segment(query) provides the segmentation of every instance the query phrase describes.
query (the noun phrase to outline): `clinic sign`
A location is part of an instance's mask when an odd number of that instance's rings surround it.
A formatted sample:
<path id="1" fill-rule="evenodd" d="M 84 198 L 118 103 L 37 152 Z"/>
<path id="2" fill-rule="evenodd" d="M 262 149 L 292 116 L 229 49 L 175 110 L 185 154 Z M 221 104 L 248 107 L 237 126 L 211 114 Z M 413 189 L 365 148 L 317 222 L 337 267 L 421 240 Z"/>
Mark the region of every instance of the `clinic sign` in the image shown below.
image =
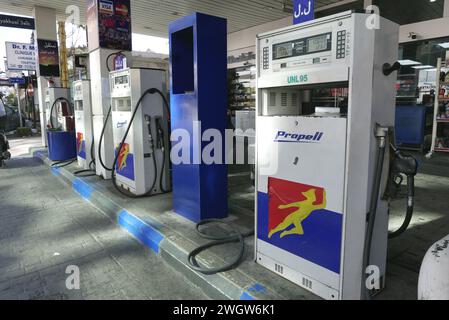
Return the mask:
<path id="1" fill-rule="evenodd" d="M 34 44 L 20 43 L 10 42 L 6 42 L 7 69 L 10 70 L 14 70 L 29 71 L 36 70 L 36 52 Z"/>
<path id="2" fill-rule="evenodd" d="M 294 8 L 293 17 L 293 24 L 299 24 L 304 22 L 309 21 L 314 19 L 314 0 L 293 0 L 293 10 Z"/>

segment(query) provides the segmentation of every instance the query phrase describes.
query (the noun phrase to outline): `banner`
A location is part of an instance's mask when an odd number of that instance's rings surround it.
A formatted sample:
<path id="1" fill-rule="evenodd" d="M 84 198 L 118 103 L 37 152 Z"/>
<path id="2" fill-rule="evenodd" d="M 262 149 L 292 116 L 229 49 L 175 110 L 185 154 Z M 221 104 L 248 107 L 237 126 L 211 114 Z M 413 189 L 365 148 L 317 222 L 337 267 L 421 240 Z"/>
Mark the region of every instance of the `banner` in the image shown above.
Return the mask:
<path id="1" fill-rule="evenodd" d="M 34 30 L 35 28 L 35 22 L 33 18 L 14 16 L 0 14 L 0 27 L 8 27 L 26 29 Z"/>
<path id="2" fill-rule="evenodd" d="M 6 66 L 8 70 L 29 70 L 33 71 L 36 70 L 36 54 L 35 45 L 33 44 L 7 42 L 5 41 L 7 61 Z"/>
<path id="3" fill-rule="evenodd" d="M 89 52 L 99 47 L 107 49 L 110 49 L 126 51 L 132 51 L 131 9 L 130 0 L 88 0 L 87 7 L 87 20 L 88 30 Z"/>
<path id="4" fill-rule="evenodd" d="M 49 77 L 60 77 L 59 60 L 59 56 L 58 45 L 57 41 L 51 40 L 37 39 L 38 48 L 39 66 L 40 76 Z"/>
<path id="5" fill-rule="evenodd" d="M 314 19 L 314 0 L 294 0 L 293 3 L 294 8 L 293 6 L 294 11 L 293 16 L 293 24 L 297 24 L 312 20 Z"/>

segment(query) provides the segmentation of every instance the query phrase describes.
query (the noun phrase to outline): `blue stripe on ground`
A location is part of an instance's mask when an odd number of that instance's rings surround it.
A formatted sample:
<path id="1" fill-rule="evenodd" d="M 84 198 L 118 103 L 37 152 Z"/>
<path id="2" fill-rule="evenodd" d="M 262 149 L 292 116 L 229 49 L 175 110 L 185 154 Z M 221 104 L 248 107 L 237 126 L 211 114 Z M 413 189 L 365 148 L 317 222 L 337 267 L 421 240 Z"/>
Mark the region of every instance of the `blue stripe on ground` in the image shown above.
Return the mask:
<path id="1" fill-rule="evenodd" d="M 141 220 L 127 211 L 123 209 L 120 213 L 118 219 L 118 224 L 130 233 L 144 244 L 155 252 L 159 253 L 160 242 L 165 238 L 157 229 L 145 222 Z"/>

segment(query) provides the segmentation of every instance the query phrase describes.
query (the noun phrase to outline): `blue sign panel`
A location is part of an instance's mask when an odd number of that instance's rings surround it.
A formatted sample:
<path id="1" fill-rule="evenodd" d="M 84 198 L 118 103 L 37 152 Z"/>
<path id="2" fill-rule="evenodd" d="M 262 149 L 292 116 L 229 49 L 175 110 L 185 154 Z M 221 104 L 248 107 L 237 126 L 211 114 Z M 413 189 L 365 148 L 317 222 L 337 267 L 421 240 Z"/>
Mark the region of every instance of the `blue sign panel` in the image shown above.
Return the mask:
<path id="1" fill-rule="evenodd" d="M 294 8 L 293 6 L 294 11 L 293 16 L 293 24 L 297 24 L 312 20 L 314 19 L 314 0 L 294 0 L 293 3 Z"/>
<path id="2" fill-rule="evenodd" d="M 0 27 L 8 27 L 33 30 L 35 29 L 35 22 L 33 18 L 6 15 L 0 14 Z"/>
<path id="3" fill-rule="evenodd" d="M 9 78 L 9 83 L 12 84 L 25 84 L 25 78 Z"/>

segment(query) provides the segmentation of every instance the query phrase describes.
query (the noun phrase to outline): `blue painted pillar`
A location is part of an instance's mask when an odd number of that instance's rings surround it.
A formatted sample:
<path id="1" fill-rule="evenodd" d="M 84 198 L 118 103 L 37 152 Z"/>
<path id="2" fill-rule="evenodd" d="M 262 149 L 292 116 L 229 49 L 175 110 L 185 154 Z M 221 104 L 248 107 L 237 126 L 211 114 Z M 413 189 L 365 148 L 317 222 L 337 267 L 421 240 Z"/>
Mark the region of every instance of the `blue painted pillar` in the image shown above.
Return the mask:
<path id="1" fill-rule="evenodd" d="M 225 162 L 225 140 L 227 97 L 227 23 L 225 19 L 197 13 L 170 23 L 169 28 L 170 53 L 171 109 L 171 121 L 173 137 L 183 130 L 190 138 L 188 150 L 182 149 L 180 155 L 188 151 L 190 155 L 190 162 L 178 164 L 173 163 L 173 208 L 175 212 L 195 222 L 205 219 L 216 218 L 225 218 L 227 214 L 227 168 Z M 222 138 L 221 147 L 222 159 L 213 164 L 204 164 L 201 155 L 204 147 L 210 143 L 201 141 L 202 134 L 209 129 L 214 129 L 220 132 Z M 176 141 L 171 141 L 175 150 L 177 143 L 186 143 L 185 139 L 180 138 Z M 201 128 L 199 129 L 197 121 L 201 122 Z"/>

